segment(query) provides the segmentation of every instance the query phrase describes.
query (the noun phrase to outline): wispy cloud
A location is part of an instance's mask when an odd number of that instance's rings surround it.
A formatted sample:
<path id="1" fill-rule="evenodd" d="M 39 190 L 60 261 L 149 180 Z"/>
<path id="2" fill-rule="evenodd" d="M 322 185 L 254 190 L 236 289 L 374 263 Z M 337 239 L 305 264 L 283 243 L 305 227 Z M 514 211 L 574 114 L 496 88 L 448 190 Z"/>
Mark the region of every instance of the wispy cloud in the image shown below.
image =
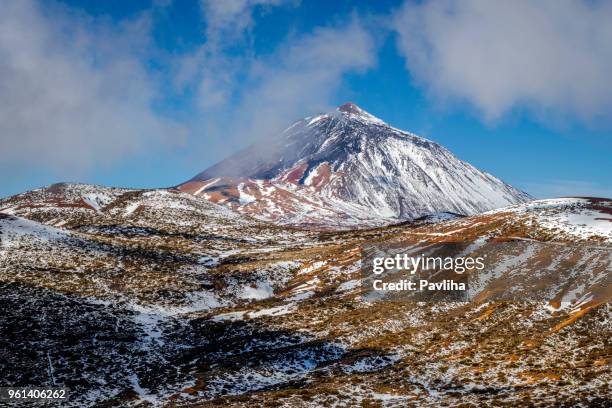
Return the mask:
<path id="1" fill-rule="evenodd" d="M 8 0 L 0 4 L 0 157 L 3 169 L 34 166 L 77 180 L 85 170 L 98 168 L 138 153 L 145 153 L 186 140 L 193 155 L 225 154 L 264 135 L 270 135 L 306 113 L 329 109 L 345 73 L 366 69 L 375 63 L 376 51 L 371 37 L 356 16 L 350 16 L 337 24 L 313 29 L 309 32 L 289 35 L 260 56 L 253 46 L 256 15 L 278 7 L 293 7 L 300 3 L 294 0 L 240 0 L 200 2 L 202 33 L 201 43 L 185 54 L 177 55 L 163 53 L 162 74 L 148 64 L 159 53 L 151 33 L 156 20 L 153 12 L 146 11 L 126 22 L 92 16 L 55 3 L 44 4 L 33 0 Z M 185 106 L 191 106 L 191 117 L 180 125 L 153 108 L 167 97 L 167 82 L 173 83 Z"/>
<path id="2" fill-rule="evenodd" d="M 156 88 L 143 66 L 142 50 L 148 48 L 150 20 L 145 15 L 133 21 L 116 24 L 74 12 L 57 5 L 51 5 L 43 10 L 41 4 L 26 0 L 7 0 L 0 5 L 0 163 L 14 169 L 23 166 L 37 166 L 68 171 L 73 176 L 79 172 L 155 146 L 173 143 L 180 137 L 182 130 L 179 126 L 155 113 L 152 108 L 156 95 Z"/>
<path id="3" fill-rule="evenodd" d="M 612 22 L 612 3 L 604 1 L 588 1 L 550 0 L 536 1 L 524 0 L 501 2 L 483 0 L 406 2 L 394 17 L 394 27 L 398 35 L 398 48 L 405 57 L 407 67 L 419 83 L 425 86 L 433 95 L 441 100 L 466 101 L 476 107 L 487 121 L 494 121 L 515 108 L 528 108 L 539 118 L 562 117 L 570 116 L 590 124 L 603 118 L 610 121 L 612 117 Z"/>
<path id="4" fill-rule="evenodd" d="M 250 65 L 253 54 L 250 46 L 252 30 L 255 24 L 254 13 L 259 9 L 268 9 L 289 3 L 285 0 L 235 0 L 225 1 L 201 0 L 200 4 L 202 15 L 203 36 L 202 43 L 192 52 L 180 57 L 179 68 L 175 80 L 179 87 L 196 88 L 197 107 L 204 110 L 225 108 L 237 90 L 237 82 L 244 72 Z"/>
<path id="5" fill-rule="evenodd" d="M 292 121 L 310 113 L 328 110 L 333 106 L 335 94 L 341 85 L 343 76 L 348 73 L 363 71 L 376 63 L 376 50 L 373 38 L 355 14 L 334 25 L 319 27 L 299 35 L 291 34 L 264 55 L 258 55 L 253 46 L 252 32 L 255 26 L 253 15 L 258 9 L 283 6 L 289 7 L 298 3 L 277 1 L 258 1 L 252 0 L 226 4 L 222 2 L 201 2 L 207 26 L 205 40 L 194 52 L 183 56 L 177 78 L 179 84 L 188 89 L 196 89 L 196 103 L 201 127 L 207 149 L 215 148 L 225 154 L 236 145 L 254 141 L 263 136 L 272 136 Z"/>
<path id="6" fill-rule="evenodd" d="M 261 135 L 277 131 L 289 121 L 302 117 L 306 113 L 313 113 L 329 110 L 342 80 L 342 76 L 348 72 L 362 71 L 374 65 L 376 53 L 373 40 L 356 17 L 344 25 L 333 27 L 320 28 L 311 33 L 282 46 L 271 56 L 262 60 L 257 60 L 250 73 L 250 81 L 255 85 L 245 93 L 239 107 L 244 118 L 244 129 L 253 129 Z"/>

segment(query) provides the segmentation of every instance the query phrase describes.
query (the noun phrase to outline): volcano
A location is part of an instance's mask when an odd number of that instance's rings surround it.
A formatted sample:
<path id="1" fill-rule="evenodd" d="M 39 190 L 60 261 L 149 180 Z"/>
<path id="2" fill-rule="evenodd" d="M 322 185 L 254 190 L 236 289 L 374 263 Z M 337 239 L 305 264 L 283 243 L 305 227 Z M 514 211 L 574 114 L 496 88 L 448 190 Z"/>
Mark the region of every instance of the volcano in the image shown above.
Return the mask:
<path id="1" fill-rule="evenodd" d="M 354 104 L 349 102 L 328 113 L 304 118 L 292 124 L 278 136 L 261 141 L 231 156 L 202 172 L 177 188 L 181 190 L 226 206 L 240 213 L 285 225 L 350 228 L 364 226 L 375 226 L 408 220 L 439 213 L 470 215 L 501 207 L 532 200 L 529 195 L 459 159 L 444 147 L 432 141 L 393 127 Z"/>

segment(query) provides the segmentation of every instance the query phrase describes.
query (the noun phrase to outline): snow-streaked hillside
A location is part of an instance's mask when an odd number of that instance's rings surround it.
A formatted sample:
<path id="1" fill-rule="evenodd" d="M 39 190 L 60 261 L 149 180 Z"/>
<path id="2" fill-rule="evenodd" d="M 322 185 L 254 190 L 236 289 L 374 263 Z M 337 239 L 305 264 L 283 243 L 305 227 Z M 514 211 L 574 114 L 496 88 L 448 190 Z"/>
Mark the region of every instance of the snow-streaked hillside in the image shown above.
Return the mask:
<path id="1" fill-rule="evenodd" d="M 62 184 L 0 200 L 0 345 L 0 381 L 28 386 L 52 383 L 69 387 L 73 406 L 260 406 L 273 403 L 307 406 L 414 405 L 431 407 L 467 404 L 481 406 L 535 402 L 544 406 L 608 405 L 612 375 L 609 364 L 611 328 L 610 237 L 603 235 L 612 210 L 611 199 L 558 199 L 522 204 L 467 217 L 444 213 L 399 225 L 367 230 L 321 232 L 296 230 L 250 219 L 200 198 L 173 190 L 118 190 L 86 185 Z M 486 269 L 470 274 L 469 298 L 459 302 L 425 302 L 364 299 L 363 247 L 368 245 L 400 248 L 419 253 L 486 257 Z M 99 208 L 79 205 L 84 195 L 99 203 Z"/>
<path id="2" fill-rule="evenodd" d="M 517 222 L 547 233 L 554 239 L 558 240 L 563 238 L 574 241 L 588 239 L 594 239 L 612 242 L 612 200 L 601 198 L 587 198 L 567 197 L 554 199 L 538 200 L 492 211 L 482 214 L 486 216 L 502 213 L 510 213 Z"/>
<path id="3" fill-rule="evenodd" d="M 376 225 L 416 218 L 434 213 L 449 212 L 468 215 L 530 200 L 529 195 L 460 160 L 439 144 L 393 127 L 349 102 L 330 113 L 300 120 L 292 125 L 278 138 L 262 142 L 232 156 L 199 174 L 178 188 L 214 202 L 224 204 L 237 211 L 283 224 L 325 226 L 347 226 Z"/>

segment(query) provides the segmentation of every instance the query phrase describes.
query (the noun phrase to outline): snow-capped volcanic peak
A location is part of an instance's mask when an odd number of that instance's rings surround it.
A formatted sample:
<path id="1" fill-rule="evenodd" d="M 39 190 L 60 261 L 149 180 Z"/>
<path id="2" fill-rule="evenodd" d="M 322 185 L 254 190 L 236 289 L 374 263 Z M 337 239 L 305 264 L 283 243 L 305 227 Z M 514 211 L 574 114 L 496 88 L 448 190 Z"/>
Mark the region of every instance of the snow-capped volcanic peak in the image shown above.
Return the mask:
<path id="1" fill-rule="evenodd" d="M 231 156 L 201 173 L 178 188 L 218 203 L 222 203 L 240 212 L 286 224 L 301 225 L 307 224 L 335 226 L 377 225 L 405 220 L 442 212 L 471 214 L 530 200 L 528 195 L 460 160 L 439 144 L 404 131 L 394 128 L 352 103 L 346 103 L 329 113 L 302 119 L 294 123 L 279 136 L 265 140 Z"/>

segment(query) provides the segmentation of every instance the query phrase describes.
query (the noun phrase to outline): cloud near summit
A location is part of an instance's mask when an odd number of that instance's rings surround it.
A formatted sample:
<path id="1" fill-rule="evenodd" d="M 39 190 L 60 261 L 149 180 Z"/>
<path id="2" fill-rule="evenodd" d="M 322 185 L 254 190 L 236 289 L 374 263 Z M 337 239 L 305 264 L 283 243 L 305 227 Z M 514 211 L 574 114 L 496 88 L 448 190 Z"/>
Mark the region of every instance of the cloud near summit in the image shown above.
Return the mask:
<path id="1" fill-rule="evenodd" d="M 33 0 L 8 0 L 0 5 L 0 166 L 11 168 L 37 166 L 77 180 L 84 171 L 109 165 L 137 153 L 144 154 L 174 146 L 185 139 L 193 155 L 204 153 L 224 154 L 257 137 L 278 131 L 290 121 L 307 113 L 327 109 L 334 105 L 334 97 L 345 73 L 366 69 L 376 62 L 376 52 L 372 37 L 356 16 L 349 16 L 333 25 L 318 27 L 306 32 L 291 33 L 262 56 L 253 47 L 253 31 L 256 25 L 256 13 L 283 7 L 296 7 L 299 2 L 275 0 L 200 1 L 201 36 L 192 50 L 177 54 L 160 50 L 152 35 L 157 16 L 149 9 L 127 19 L 97 18 L 58 3 L 44 3 Z M 191 119 L 176 121 L 155 107 L 172 98 L 182 98 L 186 106 L 191 106 Z"/>
<path id="2" fill-rule="evenodd" d="M 307 114 L 330 110 L 335 104 L 336 91 L 341 87 L 343 75 L 352 72 L 362 72 L 375 64 L 377 52 L 374 39 L 356 14 L 331 25 L 320 26 L 299 34 L 291 33 L 268 52 L 260 54 L 253 47 L 254 14 L 258 11 L 267 11 L 275 7 L 294 7 L 297 2 L 266 0 L 251 0 L 228 4 L 212 1 L 202 1 L 203 14 L 207 25 L 204 41 L 194 52 L 183 56 L 177 76 L 179 87 L 197 90 L 195 103 L 199 110 L 201 131 L 206 137 L 207 147 L 218 150 L 221 157 L 236 149 L 236 144 L 250 143 L 260 137 L 272 135 L 279 132 L 291 122 Z"/>

